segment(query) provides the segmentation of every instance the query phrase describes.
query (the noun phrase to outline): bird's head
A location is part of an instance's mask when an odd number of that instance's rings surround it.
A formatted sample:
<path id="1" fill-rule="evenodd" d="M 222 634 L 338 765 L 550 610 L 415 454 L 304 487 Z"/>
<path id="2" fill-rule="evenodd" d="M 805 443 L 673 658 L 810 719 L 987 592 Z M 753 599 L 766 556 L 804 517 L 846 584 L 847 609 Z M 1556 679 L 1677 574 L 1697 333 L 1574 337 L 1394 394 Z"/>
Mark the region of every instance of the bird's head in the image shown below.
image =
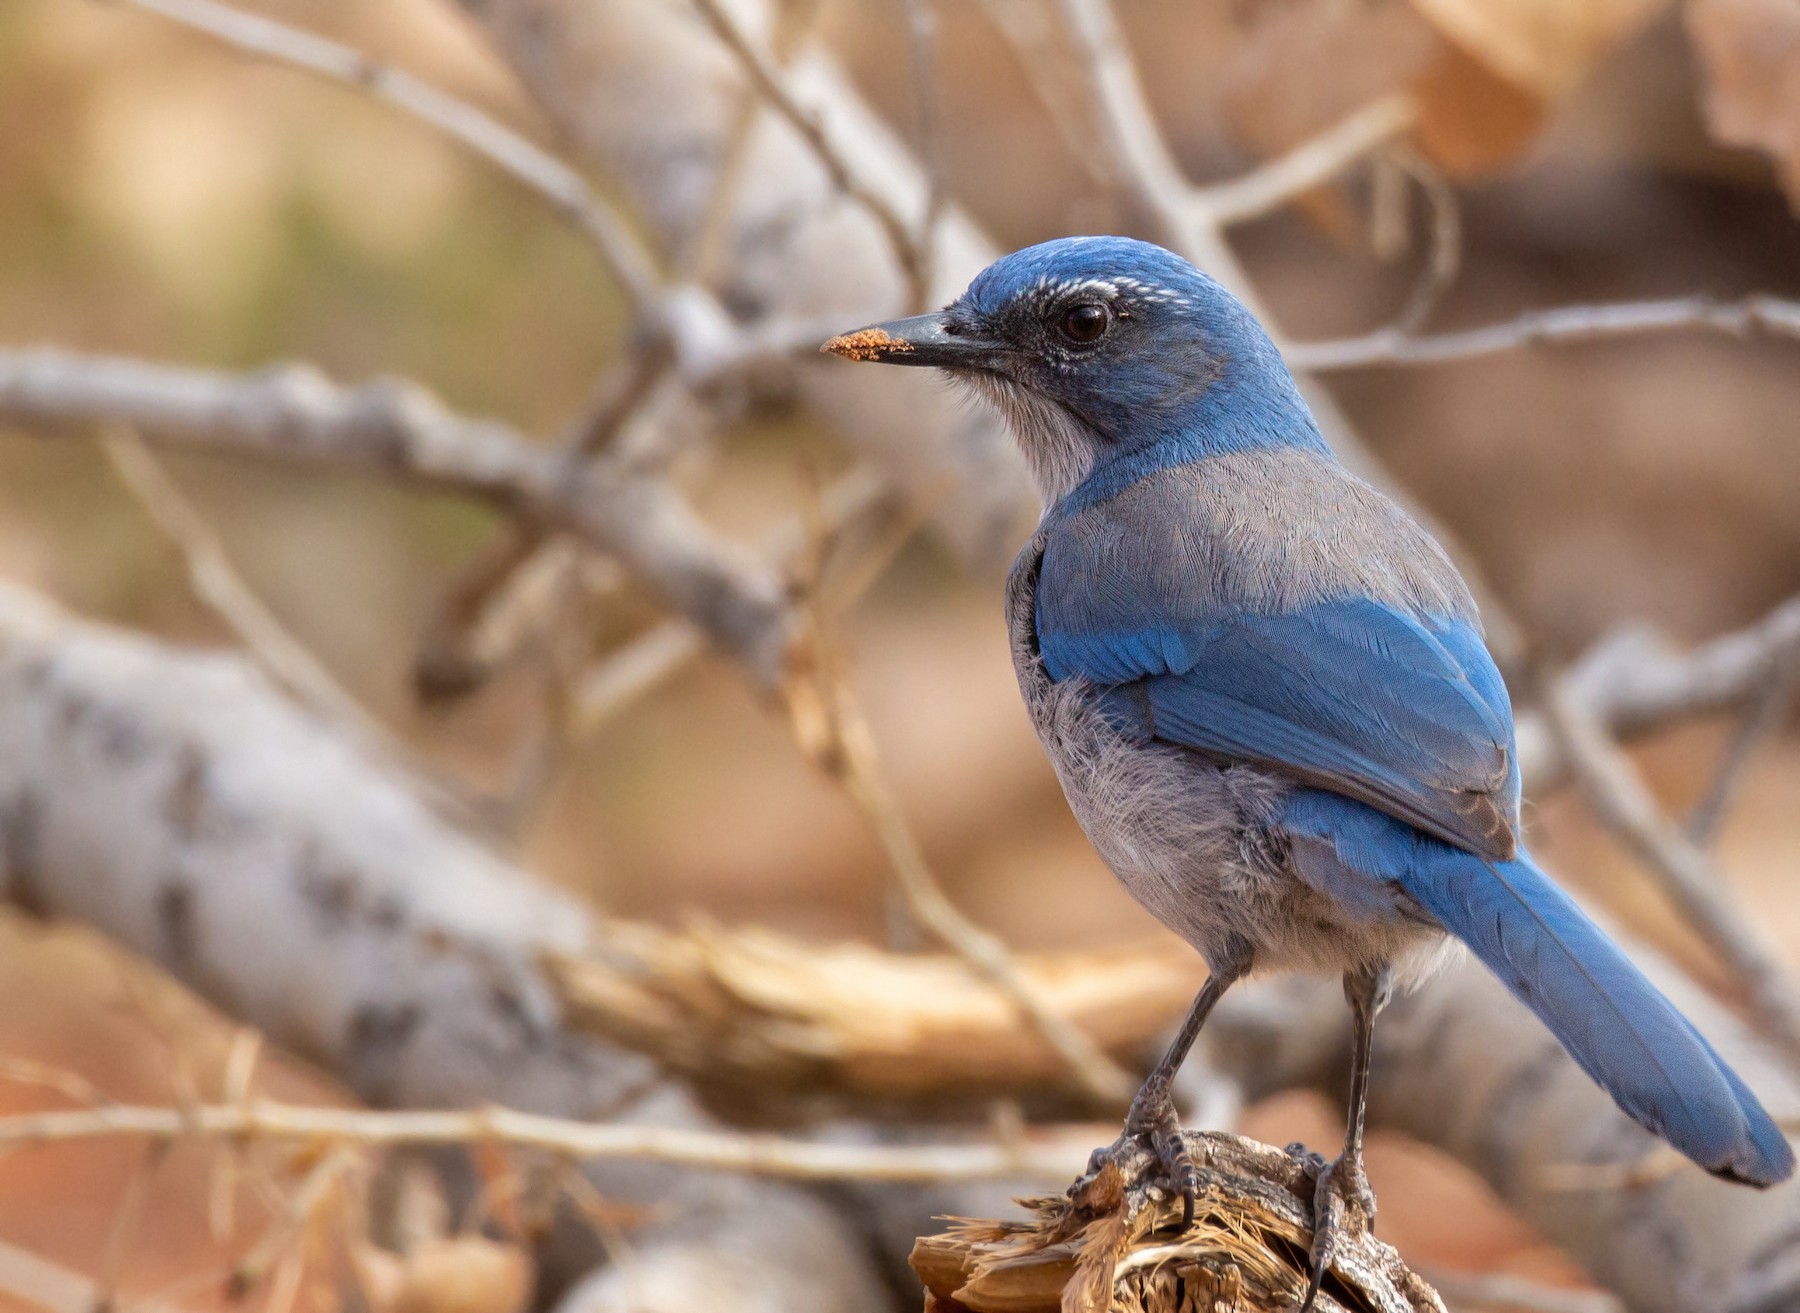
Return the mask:
<path id="1" fill-rule="evenodd" d="M 1075 237 L 1048 242 L 1007 255 L 979 274 L 961 297 L 941 311 L 876 325 L 831 339 L 822 349 L 855 360 L 936 367 L 971 386 L 1001 408 L 1048 503 L 1060 500 L 1103 468 L 1119 486 L 1158 467 L 1244 448 L 1321 443 L 1316 428 L 1280 357 L 1254 316 L 1222 286 L 1173 253 L 1150 243 L 1119 237 Z"/>

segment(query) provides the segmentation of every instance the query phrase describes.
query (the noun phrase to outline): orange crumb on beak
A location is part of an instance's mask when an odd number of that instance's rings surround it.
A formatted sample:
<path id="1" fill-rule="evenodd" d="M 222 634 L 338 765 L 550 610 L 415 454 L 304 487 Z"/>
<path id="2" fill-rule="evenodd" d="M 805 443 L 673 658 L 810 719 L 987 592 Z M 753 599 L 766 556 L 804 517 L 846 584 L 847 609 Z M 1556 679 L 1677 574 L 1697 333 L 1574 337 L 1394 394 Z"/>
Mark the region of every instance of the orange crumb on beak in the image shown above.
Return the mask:
<path id="1" fill-rule="evenodd" d="M 913 344 L 893 336 L 878 328 L 866 328 L 861 330 L 831 338 L 820 347 L 821 352 L 835 354 L 854 361 L 877 361 L 888 355 L 910 352 L 915 349 Z"/>

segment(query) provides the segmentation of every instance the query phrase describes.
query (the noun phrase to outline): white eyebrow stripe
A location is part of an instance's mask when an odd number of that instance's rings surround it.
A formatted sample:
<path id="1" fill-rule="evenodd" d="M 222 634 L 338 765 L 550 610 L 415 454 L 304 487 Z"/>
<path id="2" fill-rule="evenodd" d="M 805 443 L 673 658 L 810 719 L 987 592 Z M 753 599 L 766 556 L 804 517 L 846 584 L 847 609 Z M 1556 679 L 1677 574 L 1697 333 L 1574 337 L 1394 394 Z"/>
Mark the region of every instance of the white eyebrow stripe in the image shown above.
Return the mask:
<path id="1" fill-rule="evenodd" d="M 1045 275 L 1040 275 L 1035 291 L 1043 299 L 1086 293 L 1105 298 L 1117 298 L 1124 294 L 1141 301 L 1189 306 L 1193 303 L 1186 295 L 1172 288 L 1124 276 L 1110 278 L 1062 279 L 1053 282 Z"/>

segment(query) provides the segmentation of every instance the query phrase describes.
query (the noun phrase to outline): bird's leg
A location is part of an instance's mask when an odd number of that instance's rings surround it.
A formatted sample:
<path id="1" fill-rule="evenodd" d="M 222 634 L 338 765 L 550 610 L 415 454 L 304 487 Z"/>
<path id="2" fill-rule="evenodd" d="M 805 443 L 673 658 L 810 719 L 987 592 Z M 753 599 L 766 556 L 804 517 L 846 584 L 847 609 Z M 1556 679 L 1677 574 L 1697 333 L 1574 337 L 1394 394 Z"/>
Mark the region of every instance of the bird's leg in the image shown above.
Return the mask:
<path id="1" fill-rule="evenodd" d="M 1391 970 L 1384 963 L 1380 967 L 1355 969 L 1344 974 L 1344 991 L 1353 1013 L 1353 1042 L 1350 1097 L 1346 1137 L 1342 1154 L 1319 1171 L 1314 1194 L 1314 1236 L 1311 1247 L 1311 1277 L 1300 1313 L 1310 1313 L 1347 1222 L 1347 1213 L 1352 1207 L 1360 1214 L 1364 1225 L 1372 1228 L 1377 1208 L 1362 1162 L 1366 1102 L 1372 1055 L 1374 1020 L 1393 993 Z"/>
<path id="2" fill-rule="evenodd" d="M 1159 1063 L 1143 1083 L 1132 1102 L 1121 1137 L 1110 1147 L 1097 1151 L 1089 1163 L 1090 1177 L 1135 1140 L 1148 1148 L 1173 1189 L 1183 1200 L 1183 1229 L 1192 1224 L 1198 1189 L 1198 1171 L 1186 1146 L 1172 1091 L 1173 1080 L 1207 1019 L 1227 988 L 1248 970 L 1249 954 L 1242 961 L 1214 969 L 1194 1000 L 1187 1017 Z"/>

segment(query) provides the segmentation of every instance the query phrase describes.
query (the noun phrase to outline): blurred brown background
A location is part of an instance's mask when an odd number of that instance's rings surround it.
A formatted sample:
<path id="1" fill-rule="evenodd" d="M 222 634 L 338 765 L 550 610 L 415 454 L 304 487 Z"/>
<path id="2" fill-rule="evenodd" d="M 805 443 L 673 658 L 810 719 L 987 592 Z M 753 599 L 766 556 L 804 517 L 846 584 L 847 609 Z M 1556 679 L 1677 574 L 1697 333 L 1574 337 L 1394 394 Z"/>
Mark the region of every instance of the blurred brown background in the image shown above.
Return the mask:
<path id="1" fill-rule="evenodd" d="M 585 251 L 530 198 L 425 130 L 352 94 L 241 57 L 135 11 L 81 0 L 11 0 L 0 8 L 0 340 L 235 367 L 306 357 L 344 380 L 392 371 L 420 378 L 455 406 L 549 434 L 577 408 L 625 330 L 619 297 Z M 1696 639 L 1745 622 L 1800 587 L 1800 350 L 1794 343 L 1676 335 L 1515 352 L 1463 363 L 1335 374 L 1331 389 L 1406 486 L 1452 527 L 1536 640 L 1564 659 L 1625 620 Z M 1447 329 L 1565 303 L 1696 294 L 1800 296 L 1800 226 L 1767 157 L 1715 144 L 1702 117 L 1703 81 L 1681 13 L 1652 4 L 1546 104 L 1518 147 L 1455 173 L 1465 232 L 1463 268 L 1432 322 Z M 886 879 L 879 850 L 853 806 L 794 751 L 788 730 L 725 663 L 707 662 L 626 709 L 567 761 L 521 838 L 527 863 L 621 916 L 763 922 L 810 935 L 882 938 Z M 1158 933 L 1109 878 L 1072 823 L 1018 705 L 998 615 L 998 575 L 919 536 L 846 620 L 845 645 L 880 748 L 939 875 L 967 913 L 1020 947 L 1070 946 Z M 533 693 L 519 674 L 448 714 L 417 708 L 406 666 L 433 600 L 490 530 L 484 512 L 318 472 L 170 458 L 254 588 L 365 705 L 436 761 L 481 786 L 504 781 Z M 1171 139 L 1193 177 L 1227 177 L 1317 125 L 1298 101 L 1352 96 L 1424 37 L 1376 4 L 1130 0 L 1119 6 Z M 0 434 L 0 571 L 81 611 L 198 644 L 231 639 L 187 589 L 182 565 L 90 446 Z M 222 1063 L 226 1024 L 153 983 L 96 939 L 0 914 L 0 1051 L 70 1066 L 121 1099 L 178 1094 L 174 1048 Z M 943 3 L 938 80 L 944 186 L 1008 246 L 1122 223 L 1034 100 L 1012 53 L 975 7 Z M 1239 230 L 1237 244 L 1288 332 L 1299 340 L 1354 334 L 1385 322 L 1406 299 L 1422 249 L 1374 250 L 1360 182 Z M 1388 1235 L 1417 1264 L 1565 1273 L 1551 1251 L 1445 1164 L 1389 1142 L 1373 1164 Z M 258 8 L 367 49 L 549 136 L 478 34 L 433 0 L 266 0 Z M 14 1155 L 0 1163 L 0 1239 L 95 1272 L 139 1150 L 101 1146 Z M 681 471 L 714 521 L 744 536 L 797 504 L 815 470 L 841 466 L 832 435 L 779 405 L 758 405 Z M 1789 735 L 1761 758 L 1722 843 L 1721 860 L 1787 947 L 1800 953 L 1800 746 Z M 1566 798 L 1529 813 L 1545 864 L 1707 973 L 1705 961 L 1651 889 Z M 156 1175 L 155 1202 L 125 1270 L 127 1291 L 156 1292 L 223 1260 L 206 1236 L 206 1172 L 178 1152 Z M 830 0 L 820 30 L 895 124 L 917 133 L 900 4 Z M 1658 743 L 1644 758 L 1672 804 L 1694 796 L 1724 733 L 1704 726 Z M 1279 1141 L 1330 1136 L 1328 1113 L 1292 1099 L 1254 1113 L 1246 1131 Z M 329 1081 L 285 1060 L 267 1087 L 287 1097 L 333 1097 Z M 623 635 L 651 612 L 625 597 L 601 625 Z M 0 1083 L 0 1109 L 48 1106 L 40 1092 Z"/>

